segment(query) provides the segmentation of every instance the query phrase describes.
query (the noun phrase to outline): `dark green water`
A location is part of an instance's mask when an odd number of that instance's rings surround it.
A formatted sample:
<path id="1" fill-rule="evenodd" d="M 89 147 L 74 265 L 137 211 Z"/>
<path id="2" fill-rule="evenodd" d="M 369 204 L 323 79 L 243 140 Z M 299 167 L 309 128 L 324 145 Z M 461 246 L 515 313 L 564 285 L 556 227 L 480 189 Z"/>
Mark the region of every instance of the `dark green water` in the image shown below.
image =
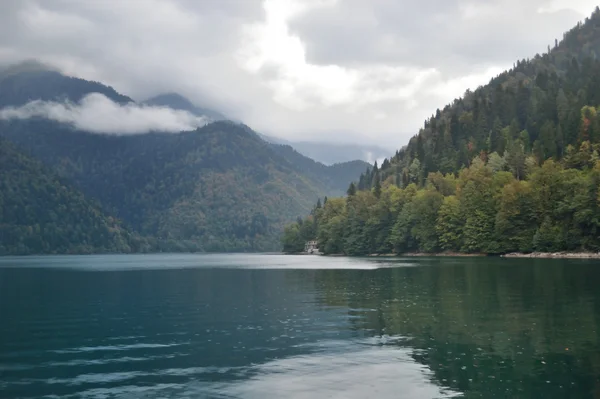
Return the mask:
<path id="1" fill-rule="evenodd" d="M 465 397 L 470 398 L 600 398 L 600 353 L 598 325 L 600 318 L 600 262 L 588 261 L 487 259 L 358 259 L 261 255 L 145 255 L 117 256 L 0 258 L 0 398 L 77 397 L 85 398 L 415 398 Z"/>

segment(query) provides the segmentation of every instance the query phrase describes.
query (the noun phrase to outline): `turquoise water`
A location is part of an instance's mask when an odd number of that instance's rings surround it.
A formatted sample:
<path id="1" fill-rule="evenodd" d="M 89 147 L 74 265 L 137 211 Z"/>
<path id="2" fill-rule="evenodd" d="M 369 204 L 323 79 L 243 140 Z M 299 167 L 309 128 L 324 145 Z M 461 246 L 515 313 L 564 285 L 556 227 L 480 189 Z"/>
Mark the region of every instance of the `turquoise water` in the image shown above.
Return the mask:
<path id="1" fill-rule="evenodd" d="M 485 258 L 359 259 L 268 255 L 112 255 L 0 258 L 0 398 L 68 397 L 79 398 L 432 398 L 453 397 L 484 398 L 600 398 L 600 352 L 598 326 L 600 311 L 600 261 L 491 259 Z"/>

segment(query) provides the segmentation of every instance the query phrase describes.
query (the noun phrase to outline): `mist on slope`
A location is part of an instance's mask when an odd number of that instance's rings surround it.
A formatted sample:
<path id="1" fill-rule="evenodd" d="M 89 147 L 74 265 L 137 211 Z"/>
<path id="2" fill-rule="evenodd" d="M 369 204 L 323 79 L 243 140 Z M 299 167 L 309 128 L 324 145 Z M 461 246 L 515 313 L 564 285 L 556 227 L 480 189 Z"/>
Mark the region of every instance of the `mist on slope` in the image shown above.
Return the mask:
<path id="1" fill-rule="evenodd" d="M 83 98 L 79 103 L 35 100 L 19 107 L 7 107 L 0 110 L 0 120 L 43 118 L 69 124 L 78 129 L 94 133 L 123 134 L 140 134 L 153 131 L 168 132 L 176 132 L 193 130 L 206 124 L 211 121 L 203 116 L 198 116 L 186 111 L 172 109 L 167 107 L 142 105 L 133 103 L 123 104 L 116 103 L 100 93 L 91 93 Z"/>

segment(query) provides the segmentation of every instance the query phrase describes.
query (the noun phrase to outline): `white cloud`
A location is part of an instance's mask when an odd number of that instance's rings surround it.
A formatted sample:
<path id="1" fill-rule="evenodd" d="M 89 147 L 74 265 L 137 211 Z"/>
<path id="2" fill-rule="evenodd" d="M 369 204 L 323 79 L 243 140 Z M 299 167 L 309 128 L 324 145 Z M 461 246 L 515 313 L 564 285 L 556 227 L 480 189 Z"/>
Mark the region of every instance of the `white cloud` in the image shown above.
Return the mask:
<path id="1" fill-rule="evenodd" d="M 133 103 L 121 105 L 116 103 L 99 93 L 92 93 L 83 98 L 80 103 L 76 104 L 66 102 L 34 101 L 17 108 L 11 107 L 0 109 L 0 119 L 7 120 L 14 119 L 45 118 L 63 123 L 69 124 L 80 130 L 96 133 L 117 134 L 139 134 L 153 131 L 168 132 L 176 132 L 193 130 L 206 124 L 208 120 L 203 117 L 198 117 L 186 111 L 173 110 L 169 108 L 145 106 Z"/>
<path id="2" fill-rule="evenodd" d="M 590 13 L 596 4 L 589 0 L 432 0 L 425 2 L 377 0 L 228 0 L 208 1 L 174 0 L 118 1 L 3 0 L 0 16 L 0 63 L 9 63 L 32 57 L 54 65 L 67 74 L 102 82 L 135 99 L 142 100 L 163 92 L 179 92 L 201 107 L 213 108 L 262 132 L 289 139 L 322 139 L 326 141 L 370 143 L 400 148 L 415 134 L 425 118 L 464 92 L 488 81 L 491 77 L 517 60 L 542 52 L 566 31 Z"/>
<path id="3" fill-rule="evenodd" d="M 582 14 L 587 16 L 598 4 L 597 0 L 553 0 L 548 4 L 543 6 L 538 9 L 538 12 L 543 13 L 549 13 L 556 12 L 561 10 L 570 9 L 574 10 Z"/>

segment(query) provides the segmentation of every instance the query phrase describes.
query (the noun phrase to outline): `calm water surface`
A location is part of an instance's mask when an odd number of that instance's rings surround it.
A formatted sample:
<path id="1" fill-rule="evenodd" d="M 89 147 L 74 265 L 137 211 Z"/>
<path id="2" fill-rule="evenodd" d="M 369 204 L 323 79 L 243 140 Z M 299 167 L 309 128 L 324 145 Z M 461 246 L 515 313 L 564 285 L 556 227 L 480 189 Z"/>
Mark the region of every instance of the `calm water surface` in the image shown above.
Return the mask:
<path id="1" fill-rule="evenodd" d="M 0 258 L 0 398 L 388 398 L 600 398 L 600 352 L 598 323 L 600 319 L 600 261 L 474 259 L 359 259 L 266 255 L 115 255 L 91 256 Z"/>

